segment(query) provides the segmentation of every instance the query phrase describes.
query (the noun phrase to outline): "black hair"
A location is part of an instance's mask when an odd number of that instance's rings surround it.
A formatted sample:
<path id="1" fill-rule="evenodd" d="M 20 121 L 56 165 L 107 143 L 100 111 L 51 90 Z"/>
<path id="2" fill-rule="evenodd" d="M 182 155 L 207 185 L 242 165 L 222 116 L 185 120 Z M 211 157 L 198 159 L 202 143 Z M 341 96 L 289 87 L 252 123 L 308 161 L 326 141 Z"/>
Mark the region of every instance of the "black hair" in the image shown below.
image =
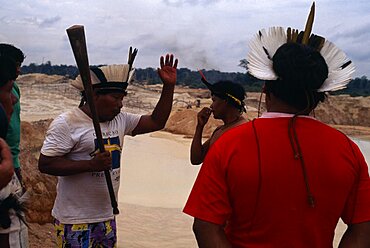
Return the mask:
<path id="1" fill-rule="evenodd" d="M 246 112 L 245 107 L 244 101 L 245 97 L 245 90 L 242 85 L 233 82 L 229 80 L 221 80 L 213 84 L 208 86 L 211 91 L 212 94 L 221 98 L 227 101 L 227 103 L 238 109 L 241 112 Z M 241 102 L 237 101 L 233 98 L 235 98 Z"/>
<path id="2" fill-rule="evenodd" d="M 16 69 L 16 64 L 14 60 L 7 56 L 0 55 L 0 87 L 4 85 L 10 81 L 11 80 L 15 80 L 17 76 Z"/>
<path id="3" fill-rule="evenodd" d="M 7 56 L 13 59 L 14 61 L 19 63 L 22 64 L 25 58 L 25 56 L 23 52 L 18 48 L 13 45 L 4 43 L 0 43 L 0 54 L 3 55 Z"/>
<path id="4" fill-rule="evenodd" d="M 298 109 L 299 111 L 310 110 L 314 109 L 318 103 L 324 101 L 326 97 L 325 93 L 316 91 L 321 87 L 328 75 L 328 67 L 323 57 L 319 52 L 308 46 L 295 43 L 287 43 L 278 48 L 278 49 L 273 57 L 273 68 L 278 77 L 278 79 L 274 81 L 266 81 L 265 85 L 265 89 L 267 93 L 271 92 L 275 96 L 286 103 Z"/>

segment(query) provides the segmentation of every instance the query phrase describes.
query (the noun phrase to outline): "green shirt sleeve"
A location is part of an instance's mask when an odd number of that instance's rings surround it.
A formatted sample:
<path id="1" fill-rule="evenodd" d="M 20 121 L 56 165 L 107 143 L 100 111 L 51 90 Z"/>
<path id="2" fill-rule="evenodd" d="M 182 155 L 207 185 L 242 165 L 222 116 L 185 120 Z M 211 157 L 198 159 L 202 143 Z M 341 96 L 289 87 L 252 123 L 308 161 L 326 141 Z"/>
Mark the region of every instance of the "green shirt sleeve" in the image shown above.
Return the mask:
<path id="1" fill-rule="evenodd" d="M 19 147 L 20 143 L 20 91 L 18 86 L 14 81 L 14 85 L 12 91 L 12 92 L 16 97 L 18 99 L 17 103 L 14 106 L 14 110 L 11 117 L 6 138 L 6 141 L 9 146 L 10 147 L 13 158 L 13 162 L 14 168 L 18 168 L 20 167 L 19 156 L 20 151 Z"/>

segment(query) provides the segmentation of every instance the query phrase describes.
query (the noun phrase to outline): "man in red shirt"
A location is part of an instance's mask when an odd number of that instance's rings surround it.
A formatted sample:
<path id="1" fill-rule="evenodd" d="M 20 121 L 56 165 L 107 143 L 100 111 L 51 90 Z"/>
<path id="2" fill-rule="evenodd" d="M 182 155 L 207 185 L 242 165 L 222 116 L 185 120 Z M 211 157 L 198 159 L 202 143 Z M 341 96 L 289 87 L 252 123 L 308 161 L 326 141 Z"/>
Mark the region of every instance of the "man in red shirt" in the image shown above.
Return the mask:
<path id="1" fill-rule="evenodd" d="M 327 54 L 340 50 L 320 36 L 307 43 L 302 32 L 293 42 L 289 34 L 279 27 L 268 32 L 260 31 L 250 52 L 255 55 L 255 50 L 261 49 L 258 56 L 248 56 L 248 71 L 253 75 L 266 81 L 264 88 L 267 112 L 257 119 L 229 130 L 212 145 L 206 157 L 185 207 L 184 212 L 194 217 L 193 227 L 199 247 L 332 247 L 335 228 L 340 218 L 347 224 L 348 228 L 341 240 L 340 247 L 370 247 L 370 182 L 367 165 L 358 147 L 342 133 L 320 122 L 309 115 L 319 102 L 325 100 L 325 92 L 335 90 L 344 86 L 348 83 L 354 67 L 346 57 L 335 58 L 338 67 L 333 67 Z M 268 44 L 267 40 L 281 39 L 285 33 L 286 40 L 274 51 Z M 257 63 L 259 54 L 266 63 Z M 268 65 L 270 60 L 271 68 L 262 66 Z"/>

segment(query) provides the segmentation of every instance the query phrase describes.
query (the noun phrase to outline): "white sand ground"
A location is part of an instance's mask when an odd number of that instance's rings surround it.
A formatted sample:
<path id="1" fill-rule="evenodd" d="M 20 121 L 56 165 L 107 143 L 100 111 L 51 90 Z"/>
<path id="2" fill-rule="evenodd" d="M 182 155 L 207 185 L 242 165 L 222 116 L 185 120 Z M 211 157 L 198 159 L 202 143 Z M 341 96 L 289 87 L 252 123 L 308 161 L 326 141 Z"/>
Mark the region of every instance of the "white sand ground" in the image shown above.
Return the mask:
<path id="1" fill-rule="evenodd" d="M 125 142 L 122 160 L 122 167 L 121 186 L 119 194 L 119 203 L 122 213 L 118 218 L 118 234 L 119 240 L 118 247 L 197 247 L 192 232 L 192 218 L 182 213 L 182 209 L 184 205 L 200 167 L 191 166 L 189 159 L 190 140 L 164 132 L 157 133 L 125 138 Z"/>

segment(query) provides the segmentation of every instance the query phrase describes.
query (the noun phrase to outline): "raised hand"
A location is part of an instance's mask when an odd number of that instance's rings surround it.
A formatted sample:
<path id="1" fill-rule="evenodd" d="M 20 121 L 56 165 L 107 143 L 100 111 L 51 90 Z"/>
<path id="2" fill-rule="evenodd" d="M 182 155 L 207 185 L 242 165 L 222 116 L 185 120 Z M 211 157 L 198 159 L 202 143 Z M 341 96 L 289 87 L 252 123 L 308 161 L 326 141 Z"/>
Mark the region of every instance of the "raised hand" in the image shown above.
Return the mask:
<path id="1" fill-rule="evenodd" d="M 212 111 L 211 110 L 210 108 L 206 107 L 204 107 L 197 115 L 198 125 L 202 127 L 204 127 L 208 121 Z"/>
<path id="2" fill-rule="evenodd" d="M 163 55 L 160 58 L 160 68 L 157 69 L 158 73 L 159 76 L 164 84 L 174 85 L 176 84 L 177 74 L 177 70 L 176 70 L 178 62 L 178 58 L 174 60 L 174 55 L 172 54 L 167 54 L 164 59 Z"/>

